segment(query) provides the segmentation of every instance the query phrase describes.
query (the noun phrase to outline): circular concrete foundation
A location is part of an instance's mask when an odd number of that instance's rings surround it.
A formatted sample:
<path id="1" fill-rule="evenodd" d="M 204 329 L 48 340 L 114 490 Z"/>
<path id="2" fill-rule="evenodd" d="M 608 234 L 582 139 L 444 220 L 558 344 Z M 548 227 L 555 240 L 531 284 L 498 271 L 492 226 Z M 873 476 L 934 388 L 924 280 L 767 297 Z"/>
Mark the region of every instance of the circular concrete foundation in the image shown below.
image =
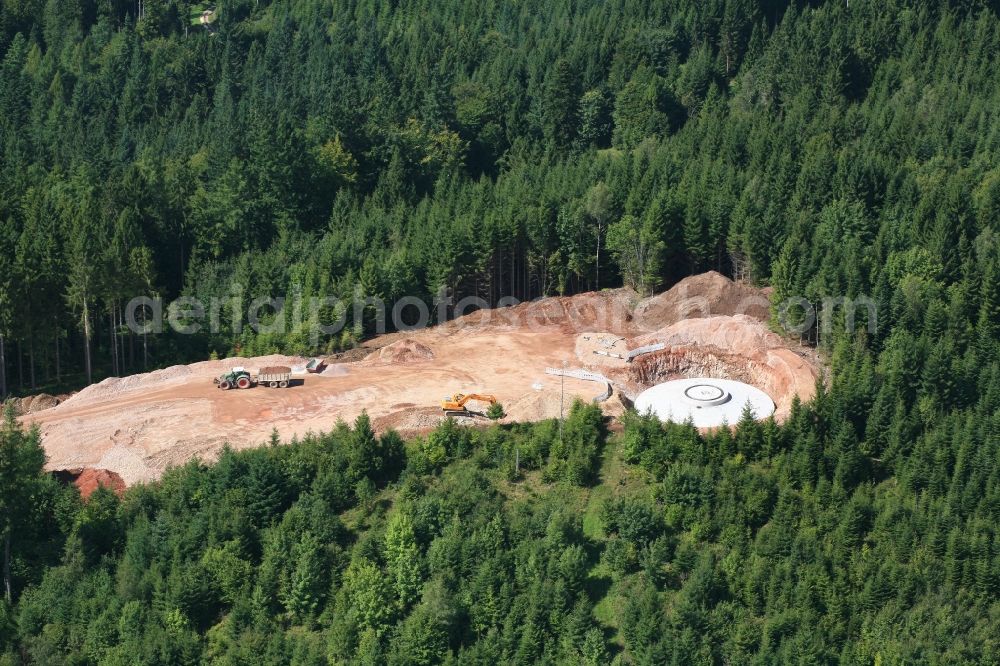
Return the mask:
<path id="1" fill-rule="evenodd" d="M 692 378 L 666 382 L 652 387 L 642 392 L 635 401 L 635 407 L 641 413 L 651 412 L 664 421 L 684 422 L 690 419 L 696 427 L 714 427 L 724 424 L 735 424 L 740 420 L 743 410 L 748 404 L 756 419 L 765 419 L 776 411 L 774 403 L 766 393 L 750 385 L 733 380 L 702 378 Z"/>

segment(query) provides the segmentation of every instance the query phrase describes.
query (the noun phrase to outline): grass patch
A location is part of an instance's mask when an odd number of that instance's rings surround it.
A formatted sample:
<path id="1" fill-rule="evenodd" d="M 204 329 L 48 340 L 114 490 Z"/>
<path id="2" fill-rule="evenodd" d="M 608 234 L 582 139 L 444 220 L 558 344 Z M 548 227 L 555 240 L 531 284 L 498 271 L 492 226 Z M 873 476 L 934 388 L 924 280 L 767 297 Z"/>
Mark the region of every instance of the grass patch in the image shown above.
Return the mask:
<path id="1" fill-rule="evenodd" d="M 606 484 L 602 484 L 594 488 L 590 492 L 583 516 L 583 523 L 582 527 L 585 536 L 596 541 L 601 541 L 605 538 L 603 524 L 600 515 L 601 509 L 605 501 L 612 496 L 611 490 Z"/>
<path id="2" fill-rule="evenodd" d="M 620 596 L 618 592 L 618 584 L 616 583 L 610 586 L 606 594 L 595 604 L 593 614 L 596 620 L 607 629 L 606 634 L 609 642 L 620 649 L 625 649 L 624 639 L 621 634 L 619 620 L 622 611 Z"/>

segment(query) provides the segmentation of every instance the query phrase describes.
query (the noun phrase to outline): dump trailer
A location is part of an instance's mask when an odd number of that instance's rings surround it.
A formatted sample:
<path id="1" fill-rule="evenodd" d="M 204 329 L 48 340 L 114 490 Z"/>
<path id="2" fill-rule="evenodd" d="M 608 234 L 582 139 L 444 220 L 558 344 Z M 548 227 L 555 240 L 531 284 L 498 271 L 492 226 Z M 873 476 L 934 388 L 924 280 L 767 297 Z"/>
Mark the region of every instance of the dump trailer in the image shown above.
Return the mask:
<path id="1" fill-rule="evenodd" d="M 322 373 L 325 369 L 327 365 L 325 359 L 319 358 L 312 358 L 305 367 L 305 370 L 310 374 L 315 374 Z"/>
<path id="2" fill-rule="evenodd" d="M 269 367 L 261 368 L 256 379 L 259 384 L 267 386 L 270 388 L 284 388 L 288 387 L 292 369 L 282 366 Z"/>
<path id="3" fill-rule="evenodd" d="M 283 366 L 263 367 L 255 374 L 242 367 L 237 367 L 215 379 L 214 383 L 222 390 L 239 389 L 248 389 L 261 385 L 273 388 L 285 388 L 289 386 L 291 374 L 291 369 Z"/>

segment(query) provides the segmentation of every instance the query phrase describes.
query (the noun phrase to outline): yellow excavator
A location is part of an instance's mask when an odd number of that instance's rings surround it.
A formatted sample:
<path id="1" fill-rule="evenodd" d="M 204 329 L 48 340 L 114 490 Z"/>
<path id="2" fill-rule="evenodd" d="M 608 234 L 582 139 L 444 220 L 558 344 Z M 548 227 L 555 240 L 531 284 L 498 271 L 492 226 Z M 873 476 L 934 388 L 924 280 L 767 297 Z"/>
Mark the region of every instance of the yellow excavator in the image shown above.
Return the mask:
<path id="1" fill-rule="evenodd" d="M 472 412 L 465 406 L 472 401 L 478 401 L 487 403 L 490 405 L 496 404 L 497 400 L 495 396 L 486 394 L 463 394 L 459 393 L 452 396 L 445 397 L 441 404 L 441 408 L 445 412 L 447 416 L 469 416 Z"/>

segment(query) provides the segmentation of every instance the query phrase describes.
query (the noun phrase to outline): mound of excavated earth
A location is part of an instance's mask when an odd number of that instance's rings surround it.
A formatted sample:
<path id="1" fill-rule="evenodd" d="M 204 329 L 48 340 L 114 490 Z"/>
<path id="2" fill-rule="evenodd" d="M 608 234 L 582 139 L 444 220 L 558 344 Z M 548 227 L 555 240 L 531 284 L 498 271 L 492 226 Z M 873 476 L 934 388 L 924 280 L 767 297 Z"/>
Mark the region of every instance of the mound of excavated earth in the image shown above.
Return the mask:
<path id="1" fill-rule="evenodd" d="M 87 499 L 100 487 L 104 487 L 120 495 L 125 492 L 126 486 L 122 478 L 116 473 L 104 469 L 86 468 L 85 469 L 59 470 L 54 473 L 55 477 L 65 483 L 73 483 L 78 489 L 82 498 Z"/>
<path id="2" fill-rule="evenodd" d="M 397 364 L 434 359 L 434 353 L 429 347 L 411 339 L 403 339 L 387 345 L 366 357 L 362 362 L 366 365 L 374 365 Z"/>
<path id="3" fill-rule="evenodd" d="M 284 438 L 332 429 L 339 419 L 350 421 L 366 409 L 377 429 L 395 428 L 408 434 L 425 432 L 443 419 L 439 404 L 446 395 L 476 392 L 497 395 L 512 422 L 553 418 L 576 397 L 586 401 L 605 391 L 608 384 L 546 373 L 547 369 L 587 370 L 610 379 L 616 393 L 628 400 L 650 385 L 677 377 L 706 376 L 742 380 L 767 392 L 776 403 L 779 420 L 786 415 L 793 396 L 811 399 L 820 369 L 814 355 L 769 331 L 764 322 L 769 315 L 766 292 L 732 282 L 715 272 L 686 279 L 667 292 L 642 300 L 626 289 L 544 299 L 508 308 L 476 312 L 433 328 L 386 335 L 367 343 L 368 350 L 346 356 L 317 375 L 294 375 L 291 387 L 221 391 L 211 379 L 238 365 L 252 371 L 269 366 L 303 367 L 306 359 L 284 356 L 227 359 L 173 367 L 145 374 L 105 380 L 52 407 L 22 417 L 23 422 L 39 424 L 51 470 L 100 469 L 116 475 L 127 484 L 158 478 L 166 468 L 196 457 L 212 461 L 225 443 L 240 449 L 266 442 L 274 429 Z M 656 344 L 656 350 L 626 361 L 629 350 Z M 621 400 L 611 399 L 602 404 L 609 415 L 621 412 Z"/>
<path id="4" fill-rule="evenodd" d="M 42 393 L 37 395 L 20 398 L 13 398 L 8 401 L 13 408 L 16 415 L 33 414 L 56 406 L 66 398 L 64 397 L 58 397 Z"/>
<path id="5" fill-rule="evenodd" d="M 634 322 L 639 329 L 650 332 L 683 320 L 724 315 L 745 315 L 765 322 L 770 316 L 769 290 L 761 290 L 745 284 L 734 282 L 717 272 L 712 271 L 686 278 L 667 291 L 643 300 L 634 309 Z"/>

